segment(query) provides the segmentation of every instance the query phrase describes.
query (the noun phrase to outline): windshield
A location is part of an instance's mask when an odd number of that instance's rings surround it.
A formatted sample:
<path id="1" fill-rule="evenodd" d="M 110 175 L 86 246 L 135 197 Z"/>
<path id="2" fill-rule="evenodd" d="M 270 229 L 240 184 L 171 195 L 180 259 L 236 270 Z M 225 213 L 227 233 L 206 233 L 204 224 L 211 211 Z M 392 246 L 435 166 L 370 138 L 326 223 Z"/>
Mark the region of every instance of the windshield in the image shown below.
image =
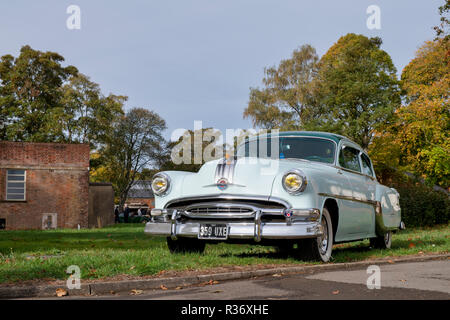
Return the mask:
<path id="1" fill-rule="evenodd" d="M 237 154 L 238 157 L 255 157 L 279 159 L 290 159 L 288 158 L 302 159 L 326 163 L 334 163 L 335 143 L 330 140 L 318 138 L 304 137 L 265 137 L 249 141 L 246 142 L 238 147 Z"/>

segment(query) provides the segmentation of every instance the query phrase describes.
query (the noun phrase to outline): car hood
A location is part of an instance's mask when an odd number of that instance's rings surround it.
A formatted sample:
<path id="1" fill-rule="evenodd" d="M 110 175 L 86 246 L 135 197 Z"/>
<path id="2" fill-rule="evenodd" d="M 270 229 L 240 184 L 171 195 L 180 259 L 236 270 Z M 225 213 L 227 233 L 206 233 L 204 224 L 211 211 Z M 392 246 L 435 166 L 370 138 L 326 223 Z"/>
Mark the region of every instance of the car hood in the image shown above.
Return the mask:
<path id="1" fill-rule="evenodd" d="M 239 158 L 228 161 L 223 159 L 211 161 L 203 165 L 197 174 L 186 174 L 182 180 L 173 183 L 181 183 L 181 187 L 177 195 L 173 194 L 172 197 L 188 197 L 204 195 L 225 194 L 236 194 L 255 195 L 267 197 L 271 196 L 274 181 L 277 176 L 284 174 L 287 170 L 295 168 L 307 170 L 314 165 L 308 161 L 296 160 L 286 160 L 251 158 Z M 225 177 L 228 183 L 225 188 L 218 185 L 218 181 Z"/>

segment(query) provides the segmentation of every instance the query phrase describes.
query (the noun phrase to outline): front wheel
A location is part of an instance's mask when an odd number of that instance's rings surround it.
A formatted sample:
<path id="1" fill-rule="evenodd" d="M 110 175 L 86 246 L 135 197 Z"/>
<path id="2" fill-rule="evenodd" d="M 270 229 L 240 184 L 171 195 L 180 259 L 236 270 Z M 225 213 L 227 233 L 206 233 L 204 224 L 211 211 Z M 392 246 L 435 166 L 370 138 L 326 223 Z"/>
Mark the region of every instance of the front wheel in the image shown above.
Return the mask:
<path id="1" fill-rule="evenodd" d="M 371 238 L 370 241 L 370 246 L 374 248 L 381 249 L 389 249 L 391 248 L 392 240 L 392 233 L 391 231 L 387 231 L 383 236 L 379 236 L 375 238 Z"/>
<path id="2" fill-rule="evenodd" d="M 299 246 L 300 253 L 302 258 L 308 260 L 327 262 L 331 259 L 331 256 L 333 244 L 333 230 L 331 217 L 327 209 L 325 207 L 322 213 L 321 224 L 323 232 L 322 235 L 314 239 L 305 239 L 300 241 Z"/>
<path id="3" fill-rule="evenodd" d="M 191 238 L 180 238 L 176 240 L 174 240 L 169 237 L 167 239 L 167 244 L 169 249 L 171 253 L 196 253 L 200 254 L 204 252 L 205 248 L 205 242 L 197 239 Z"/>

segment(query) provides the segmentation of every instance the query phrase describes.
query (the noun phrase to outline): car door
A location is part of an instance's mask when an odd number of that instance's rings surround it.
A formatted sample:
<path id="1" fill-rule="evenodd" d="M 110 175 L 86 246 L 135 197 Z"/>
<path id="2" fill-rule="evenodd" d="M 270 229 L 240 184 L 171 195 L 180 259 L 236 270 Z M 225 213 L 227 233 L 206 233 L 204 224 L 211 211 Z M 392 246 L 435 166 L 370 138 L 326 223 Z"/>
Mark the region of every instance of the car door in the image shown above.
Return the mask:
<path id="1" fill-rule="evenodd" d="M 372 163 L 368 155 L 364 153 L 360 153 L 360 157 L 361 161 L 362 171 L 364 179 L 364 183 L 367 189 L 366 194 L 366 198 L 370 203 L 371 224 L 368 231 L 371 236 L 375 236 L 375 226 L 376 212 L 374 204 L 376 200 L 376 190 L 378 182 L 376 180 L 375 172 L 374 172 Z"/>
<path id="2" fill-rule="evenodd" d="M 362 172 L 363 167 L 360 156 L 361 152 L 360 149 L 348 144 L 343 144 L 340 151 L 338 159 L 338 164 L 342 169 L 343 175 L 349 180 L 352 190 L 352 196 L 346 202 L 343 220 L 344 227 L 349 239 L 353 239 L 364 238 L 373 234 L 375 219 L 375 210 L 371 200 L 375 195 L 375 186 L 372 180 Z"/>

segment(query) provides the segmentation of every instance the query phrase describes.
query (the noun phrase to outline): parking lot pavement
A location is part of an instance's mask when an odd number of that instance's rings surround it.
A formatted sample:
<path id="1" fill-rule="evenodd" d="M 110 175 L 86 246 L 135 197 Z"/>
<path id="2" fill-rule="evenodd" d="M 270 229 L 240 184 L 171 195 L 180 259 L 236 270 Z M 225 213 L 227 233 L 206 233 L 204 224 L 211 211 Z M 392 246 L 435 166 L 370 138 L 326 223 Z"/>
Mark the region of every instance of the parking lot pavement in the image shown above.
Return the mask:
<path id="1" fill-rule="evenodd" d="M 58 299 L 78 299 L 82 298 L 95 299 L 155 299 L 168 300 L 177 299 L 182 300 L 187 299 L 192 300 L 249 299 L 247 300 L 258 299 L 292 300 L 301 299 L 385 299 L 450 299 L 450 260 L 392 264 L 380 266 L 381 276 L 381 289 L 369 289 L 366 284 L 369 275 L 366 268 L 351 270 L 332 271 L 317 273 L 309 273 L 285 275 L 275 274 L 271 276 L 244 280 L 223 282 L 210 285 L 196 286 L 165 290 L 149 290 L 137 295 L 132 295 L 128 292 L 105 296 L 75 297 L 67 297 Z"/>

